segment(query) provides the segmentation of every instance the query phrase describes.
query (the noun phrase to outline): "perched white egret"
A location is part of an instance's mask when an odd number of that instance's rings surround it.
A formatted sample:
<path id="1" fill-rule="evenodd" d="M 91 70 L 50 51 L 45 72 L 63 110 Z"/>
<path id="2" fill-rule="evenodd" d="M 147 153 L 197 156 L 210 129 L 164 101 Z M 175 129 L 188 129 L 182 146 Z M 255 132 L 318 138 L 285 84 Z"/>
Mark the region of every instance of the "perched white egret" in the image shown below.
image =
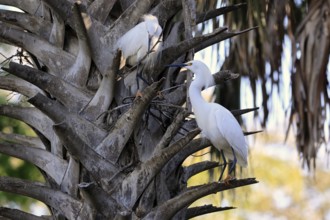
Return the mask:
<path id="1" fill-rule="evenodd" d="M 139 65 L 145 65 L 149 63 L 153 63 L 153 59 L 156 52 L 160 50 L 162 39 L 162 29 L 158 22 L 157 17 L 149 14 L 143 15 L 143 21 L 131 29 L 120 38 L 117 43 L 117 47 L 122 50 L 122 57 L 126 64 L 133 66 L 137 65 L 137 76 L 144 80 L 141 75 L 142 70 L 139 70 Z M 139 90 L 139 83 L 136 77 L 137 87 Z"/>
<path id="2" fill-rule="evenodd" d="M 189 88 L 189 94 L 198 127 L 201 129 L 203 135 L 220 151 L 226 167 L 226 158 L 233 160 L 233 163 L 230 167 L 228 176 L 226 180 L 231 179 L 230 174 L 234 169 L 236 162 L 243 167 L 247 166 L 248 149 L 243 132 L 238 122 L 232 114 L 232 113 L 219 104 L 206 102 L 201 95 L 202 90 L 209 87 L 214 84 L 214 79 L 208 67 L 201 61 L 194 60 L 183 64 L 173 64 L 167 66 L 184 67 L 190 70 L 194 73 L 195 77 Z M 219 180 L 221 179 L 223 172 L 222 172 Z"/>

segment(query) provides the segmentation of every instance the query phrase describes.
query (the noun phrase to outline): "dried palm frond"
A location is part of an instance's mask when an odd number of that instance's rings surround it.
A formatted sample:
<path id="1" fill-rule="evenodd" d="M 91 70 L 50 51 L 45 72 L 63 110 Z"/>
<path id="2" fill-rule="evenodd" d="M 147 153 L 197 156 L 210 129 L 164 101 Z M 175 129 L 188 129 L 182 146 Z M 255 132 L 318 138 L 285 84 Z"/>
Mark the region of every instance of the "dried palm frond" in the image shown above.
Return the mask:
<path id="1" fill-rule="evenodd" d="M 309 12 L 297 29 L 295 36 L 296 38 L 296 52 L 294 53 L 294 68 L 292 71 L 292 85 L 293 103 L 291 111 L 291 123 L 296 123 L 296 142 L 298 150 L 304 161 L 310 169 L 310 163 L 312 162 L 315 169 L 315 160 L 317 152 L 320 147 L 325 141 L 324 130 L 326 115 L 326 107 L 329 103 L 329 99 L 327 91 L 327 87 L 328 83 L 326 75 L 326 68 L 329 61 L 330 45 L 330 20 L 329 16 L 330 8 L 330 2 L 327 0 L 320 1 L 312 1 Z"/>
<path id="2" fill-rule="evenodd" d="M 262 101 L 262 126 L 266 126 L 269 113 L 269 100 L 273 92 L 273 87 L 277 86 L 280 92 L 280 78 L 282 74 L 282 61 L 284 43 L 286 35 L 290 40 L 292 45 L 292 105 L 289 127 L 294 124 L 296 128 L 297 151 L 301 154 L 304 163 L 310 167 L 310 162 L 315 159 L 318 150 L 325 141 L 324 129 L 326 116 L 326 107 L 329 103 L 327 91 L 328 82 L 326 75 L 326 69 L 329 62 L 330 47 L 329 43 L 330 39 L 329 35 L 330 31 L 329 6 L 329 0 L 313 1 L 303 1 L 299 3 L 293 0 L 269 1 L 248 0 L 248 11 L 241 10 L 225 14 L 224 23 L 231 29 L 241 29 L 247 26 L 258 26 L 257 31 L 252 31 L 237 38 L 230 38 L 228 45 L 223 69 L 230 69 L 249 78 L 254 98 L 254 106 L 256 106 L 257 88 L 260 82 Z M 224 85 L 216 91 L 216 100 L 228 108 L 239 108 L 239 103 L 232 103 L 234 99 L 226 99 L 227 96 L 232 97 L 238 93 L 240 84 L 231 81 L 229 85 Z M 227 5 L 244 3 L 244 0 L 227 0 L 221 2 Z"/>

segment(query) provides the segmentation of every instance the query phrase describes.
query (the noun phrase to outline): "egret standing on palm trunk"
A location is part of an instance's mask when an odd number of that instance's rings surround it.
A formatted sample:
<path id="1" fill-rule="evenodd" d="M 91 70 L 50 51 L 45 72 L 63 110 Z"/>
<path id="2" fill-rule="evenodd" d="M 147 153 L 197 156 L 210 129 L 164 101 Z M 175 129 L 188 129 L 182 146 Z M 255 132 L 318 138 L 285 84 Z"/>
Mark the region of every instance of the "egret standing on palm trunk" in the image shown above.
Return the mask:
<path id="1" fill-rule="evenodd" d="M 123 61 L 131 66 L 137 66 L 136 75 L 136 80 L 138 92 L 139 95 L 139 84 L 138 77 L 147 83 L 142 77 L 143 66 L 146 65 L 152 64 L 155 57 L 161 46 L 162 36 L 162 29 L 158 22 L 158 17 L 148 14 L 143 16 L 143 21 L 131 29 L 120 38 L 117 43 L 117 47 L 122 51 L 122 55 Z M 142 65 L 142 68 L 139 66 Z"/>
<path id="2" fill-rule="evenodd" d="M 198 127 L 202 130 L 202 134 L 220 151 L 226 167 L 226 158 L 232 160 L 233 162 L 229 169 L 229 173 L 226 180 L 232 179 L 230 175 L 234 168 L 236 163 L 243 167 L 247 166 L 248 149 L 243 132 L 239 124 L 231 112 L 219 104 L 206 102 L 201 95 L 202 90 L 211 86 L 214 85 L 214 79 L 208 67 L 201 61 L 194 60 L 183 64 L 173 64 L 168 66 L 183 67 L 190 70 L 194 73 L 195 77 L 189 88 L 189 94 Z M 222 172 L 219 179 L 221 179 L 223 172 Z"/>

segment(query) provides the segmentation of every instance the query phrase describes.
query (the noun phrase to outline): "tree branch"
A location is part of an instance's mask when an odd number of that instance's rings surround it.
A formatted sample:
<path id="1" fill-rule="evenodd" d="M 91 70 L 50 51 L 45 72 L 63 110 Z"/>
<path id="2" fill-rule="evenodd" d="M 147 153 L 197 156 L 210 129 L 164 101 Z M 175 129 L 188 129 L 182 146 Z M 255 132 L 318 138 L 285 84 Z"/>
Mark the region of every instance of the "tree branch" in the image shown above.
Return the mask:
<path id="1" fill-rule="evenodd" d="M 78 187 L 81 169 L 80 171 L 80 162 L 76 160 L 71 156 L 70 156 L 68 165 L 61 183 L 60 186 L 61 191 L 66 193 L 74 198 L 78 198 Z"/>
<path id="2" fill-rule="evenodd" d="M 104 23 L 110 12 L 116 2 L 116 0 L 95 0 L 88 8 L 87 10 L 90 15 L 97 20 L 103 24 L 105 24 Z"/>
<path id="3" fill-rule="evenodd" d="M 35 165 L 44 171 L 55 180 L 56 183 L 60 185 L 62 181 L 66 168 L 67 170 L 68 163 L 64 160 L 60 158 L 45 150 L 37 148 L 27 146 L 23 146 L 18 144 L 0 143 L 0 152 L 6 154 L 10 156 L 16 157 L 29 162 Z"/>
<path id="4" fill-rule="evenodd" d="M 93 205 L 94 205 L 98 212 L 107 217 L 107 219 L 115 219 L 116 214 L 119 213 L 131 213 L 131 210 L 126 209 L 125 207 L 121 206 L 121 204 L 116 201 L 107 193 L 99 186 L 96 184 L 91 184 L 90 186 L 81 188 L 80 191 L 84 197 L 86 197 L 90 198 Z"/>
<path id="5" fill-rule="evenodd" d="M 258 183 L 253 177 L 248 179 L 234 180 L 230 181 L 230 184 L 219 182 L 215 182 L 199 186 L 189 188 L 184 192 L 173 198 L 167 201 L 161 205 L 157 207 L 144 218 L 146 219 L 158 219 L 160 218 L 165 219 L 169 219 L 175 215 L 178 211 L 187 206 L 198 199 L 207 195 L 243 186 Z"/>
<path id="6" fill-rule="evenodd" d="M 58 47 L 58 48 L 62 48 L 64 47 L 65 35 L 65 24 L 63 18 L 57 13 L 53 10 L 47 9 L 51 12 L 52 18 L 52 27 L 49 38 L 49 42 Z"/>
<path id="7" fill-rule="evenodd" d="M 259 131 L 244 132 L 243 131 L 244 135 L 245 136 L 256 134 L 264 131 L 262 130 L 257 130 Z"/>
<path id="8" fill-rule="evenodd" d="M 43 0 L 43 2 L 44 2 L 56 12 L 64 21 L 74 29 L 73 13 L 72 10 L 73 6 L 73 2 L 71 2 L 67 0 L 59 0 L 55 1 L 49 0 Z"/>
<path id="9" fill-rule="evenodd" d="M 205 48 L 216 43 L 218 43 L 222 41 L 233 37 L 238 35 L 243 34 L 247 32 L 259 28 L 257 27 L 253 27 L 251 28 L 236 32 L 223 32 L 217 35 L 213 38 L 206 39 L 195 47 L 195 52 L 197 52 L 204 49 Z"/>
<path id="10" fill-rule="evenodd" d="M 231 112 L 234 116 L 238 116 L 243 114 L 248 113 L 252 111 L 256 111 L 260 108 L 259 107 L 255 107 L 253 108 L 241 109 L 235 110 L 231 110 Z"/>
<path id="11" fill-rule="evenodd" d="M 62 80 L 57 77 L 47 73 L 28 66 L 18 64 L 14 62 L 9 63 L 9 68 L 3 68 L 4 70 L 25 80 L 31 83 L 48 92 L 55 97 L 63 104 L 72 111 L 77 112 L 82 109 L 82 107 L 86 105 L 91 97 L 90 95 L 84 92 L 70 84 Z"/>
<path id="12" fill-rule="evenodd" d="M 168 146 L 180 127 L 184 118 L 188 116 L 188 114 L 186 111 L 182 111 L 177 114 L 177 115 L 170 126 L 167 129 L 165 133 L 162 137 L 161 139 L 156 146 L 154 152 L 158 152 Z"/>
<path id="13" fill-rule="evenodd" d="M 102 156 L 97 153 L 81 139 L 81 137 L 74 132 L 68 125 L 68 124 L 65 120 L 64 122 L 54 125 L 54 129 L 56 133 L 60 138 L 73 158 L 81 162 L 84 167 L 88 170 L 90 174 L 94 177 L 97 182 L 103 185 L 104 181 L 102 182 L 103 179 L 109 179 L 118 172 L 118 168 L 110 162 L 104 159 L 104 156 Z"/>
<path id="14" fill-rule="evenodd" d="M 163 0 L 156 6 L 151 10 L 151 14 L 155 15 L 159 18 L 158 19 L 160 26 L 164 27 L 167 21 L 177 13 L 178 13 L 178 11 L 182 9 L 182 5 L 181 1 L 177 0 Z"/>
<path id="15" fill-rule="evenodd" d="M 46 116 L 41 112 L 35 108 L 31 107 L 24 107 L 5 105 L 0 105 L 0 115 L 2 115 L 14 118 L 22 121 L 26 123 L 37 130 L 48 139 L 51 143 L 51 151 L 57 156 L 61 157 L 62 155 L 62 146 L 58 138 L 54 133 L 52 127 L 53 123 L 51 119 Z"/>
<path id="16" fill-rule="evenodd" d="M 121 57 L 121 51 L 118 50 L 115 57 L 114 56 L 113 64 L 111 67 L 110 71 L 107 72 L 103 77 L 100 85 L 97 91 L 94 96 L 85 108 L 85 109 L 82 110 L 82 114 L 91 121 L 96 121 L 98 117 L 102 114 L 107 111 L 113 99 L 114 95 L 115 79 L 117 75 L 119 68 Z M 98 123 L 102 122 L 103 116 L 99 118 Z"/>
<path id="17" fill-rule="evenodd" d="M 162 57 L 162 69 L 164 66 L 164 64 L 168 64 L 171 63 L 188 51 L 193 48 L 198 48 L 198 45 L 203 44 L 204 46 L 206 41 L 208 44 L 208 46 L 221 41 L 222 38 L 227 39 L 222 36 L 229 32 L 224 32 L 229 28 L 225 27 L 223 28 L 219 28 L 215 30 L 212 33 L 196 37 L 186 40 L 174 45 L 169 46 L 165 48 L 160 52 Z M 216 41 L 213 39 L 217 39 Z"/>
<path id="18" fill-rule="evenodd" d="M 120 2 L 119 2 L 123 11 L 124 11 L 136 0 L 120 0 Z"/>
<path id="19" fill-rule="evenodd" d="M 48 21 L 40 18 L 36 16 L 25 13 L 18 12 L 5 10 L 1 9 L 0 12 L 0 20 L 1 20 L 7 23 L 12 24 L 23 29 L 42 37 L 42 38 L 47 39 L 49 38 L 51 32 L 51 28 L 52 24 Z"/>
<path id="20" fill-rule="evenodd" d="M 104 155 L 110 161 L 116 163 L 121 153 L 137 124 L 140 120 L 143 113 L 149 104 L 152 99 L 156 94 L 162 84 L 165 79 L 161 79 L 161 80 L 152 84 L 144 89 L 142 97 L 136 99 L 130 109 L 119 118 L 113 127 L 113 128 L 106 138 L 104 138 L 100 144 L 96 147 L 96 151 L 101 155 Z"/>
<path id="21" fill-rule="evenodd" d="M 136 0 L 126 9 L 114 23 L 110 28 L 110 30 L 105 37 L 105 38 L 109 40 L 107 41 L 113 43 L 117 41 L 120 37 L 121 36 L 136 25 L 136 21 L 137 21 L 141 18 L 143 14 L 147 13 L 149 9 L 154 2 L 156 0 Z"/>
<path id="22" fill-rule="evenodd" d="M 240 75 L 238 73 L 234 73 L 229 70 L 219 70 L 218 72 L 213 74 L 213 76 L 215 84 L 216 85 L 226 82 L 226 81 L 235 79 L 239 77 Z M 210 85 L 210 87 L 213 86 L 215 85 Z"/>
<path id="23" fill-rule="evenodd" d="M 27 101 L 36 106 L 56 123 L 60 123 L 65 121 L 72 130 L 88 145 L 92 147 L 97 146 L 100 142 L 106 135 L 106 131 L 96 126 L 96 125 L 74 113 L 69 112 L 65 107 L 61 105 L 56 101 L 48 98 L 40 94 L 38 94 Z"/>
<path id="24" fill-rule="evenodd" d="M 86 14 L 84 21 L 85 25 L 87 27 L 87 33 L 90 41 L 90 46 L 92 54 L 92 58 L 100 72 L 104 75 L 112 65 L 109 61 L 112 60 L 113 55 L 114 42 L 107 42 L 105 36 L 109 30 L 109 28 L 105 26 L 96 20 Z M 45 0 L 43 1 L 59 14 L 66 23 L 75 30 L 75 26 L 72 9 L 73 7 L 73 1 L 61 0 L 54 1 L 52 0 Z M 87 10 L 81 6 L 81 10 L 83 13 Z"/>
<path id="25" fill-rule="evenodd" d="M 46 149 L 40 138 L 36 137 L 34 137 L 18 134 L 13 133 L 9 134 L 1 132 L 0 133 L 0 139 L 4 140 L 8 142 L 13 142 L 22 145 L 26 145 L 37 148 L 45 150 Z"/>
<path id="26" fill-rule="evenodd" d="M 189 208 L 187 210 L 186 219 L 190 219 L 198 216 L 215 212 L 225 211 L 228 210 L 235 209 L 235 207 L 217 207 L 210 205 L 203 205 L 205 206 L 201 206 Z"/>
<path id="27" fill-rule="evenodd" d="M 0 88 L 3 89 L 11 91 L 17 92 L 29 98 L 32 97 L 38 93 L 39 93 L 43 94 L 44 92 L 36 86 L 26 81 L 12 75 L 8 75 L 4 76 L 1 76 L 0 84 Z"/>
<path id="28" fill-rule="evenodd" d="M 37 16 L 43 15 L 41 14 L 42 8 L 43 9 L 41 5 L 43 3 L 37 0 L 27 0 L 23 1 L 19 0 L 0 0 L 0 4 L 13 6 L 18 8 L 30 14 L 34 14 Z"/>
<path id="29" fill-rule="evenodd" d="M 195 0 L 181 0 L 182 3 L 184 19 L 185 39 L 185 40 L 189 40 L 193 38 L 193 29 L 195 28 L 196 22 L 196 11 Z M 191 71 L 188 71 L 188 74 L 186 74 L 186 81 L 187 87 L 189 87 L 192 81 L 193 75 Z M 187 91 L 186 98 L 186 107 L 189 112 L 192 110 L 192 106 L 190 100 L 189 94 Z M 193 60 L 194 56 L 194 48 L 192 48 L 187 52 L 186 59 L 189 60 Z"/>
<path id="30" fill-rule="evenodd" d="M 82 16 L 78 3 L 76 2 L 73 6 L 73 15 L 74 27 L 76 34 L 78 38 L 78 53 L 75 60 L 73 64 L 68 71 L 64 76 L 64 79 L 71 83 L 80 87 L 84 87 L 87 83 L 89 72 L 91 64 L 91 50 L 89 40 L 84 22 Z"/>
<path id="31" fill-rule="evenodd" d="M 238 3 L 240 4 L 231 5 L 215 9 L 201 14 L 197 16 L 197 23 L 200 23 L 213 18 L 217 17 L 217 16 L 225 14 L 232 11 L 237 10 L 241 8 L 246 6 L 248 4 L 244 3 Z"/>
<path id="32" fill-rule="evenodd" d="M 139 218 L 140 218 L 150 211 L 153 207 L 156 200 L 156 194 L 157 194 L 156 190 L 160 190 L 160 188 L 158 184 L 156 184 L 156 181 L 157 177 L 155 177 L 148 185 L 144 191 L 141 195 L 134 208 L 136 210 L 135 213 Z M 158 198 L 157 201 L 158 203 Z"/>
<path id="33" fill-rule="evenodd" d="M 174 105 L 182 106 L 186 100 L 186 92 L 187 88 L 186 84 L 182 84 L 182 85 L 178 87 L 178 88 L 171 92 L 164 95 L 164 98 L 166 101 L 167 102 Z"/>
<path id="34" fill-rule="evenodd" d="M 69 53 L 53 45 L 47 41 L 41 38 L 36 35 L 16 29 L 10 27 L 2 22 L 0 22 L 0 39 L 4 40 L 4 42 L 9 43 L 15 46 L 21 47 L 31 53 L 35 56 L 44 64 L 49 67 L 52 73 L 58 75 L 71 67 L 74 62 L 74 57 Z"/>
<path id="35" fill-rule="evenodd" d="M 136 203 L 136 202 L 154 177 L 164 166 L 168 161 L 188 144 L 196 135 L 200 133 L 200 129 L 195 129 L 179 140 L 170 146 L 155 153 L 151 158 L 134 169 L 134 171 L 127 176 L 116 186 L 111 188 L 114 198 L 121 202 L 125 207 L 132 208 Z"/>
<path id="36" fill-rule="evenodd" d="M 147 12 L 154 0 L 140 0 L 134 2 L 118 19 L 113 25 L 109 32 L 109 27 L 106 27 L 96 20 L 89 17 L 89 27 L 87 30 L 91 45 L 92 56 L 94 61 L 100 72 L 104 75 L 111 69 L 112 63 L 108 61 L 112 61 L 115 54 L 114 48 L 119 37 L 128 30 L 134 26 L 136 22 L 143 14 Z M 65 19 L 70 26 L 74 29 L 74 23 L 72 19 L 72 14 L 71 9 L 73 5 L 65 0 L 59 0 L 55 1 L 49 0 L 43 0 L 49 5 Z M 82 10 L 83 12 L 86 10 Z"/>
<path id="37" fill-rule="evenodd" d="M 218 162 L 208 161 L 201 161 L 203 162 L 196 163 L 191 165 L 187 167 L 184 167 L 184 176 L 183 178 L 184 182 L 187 182 L 188 179 L 197 174 L 206 170 L 208 170 L 219 166 L 219 164 Z"/>
<path id="38" fill-rule="evenodd" d="M 210 141 L 208 139 L 204 138 L 198 138 L 193 140 L 186 146 L 186 147 L 179 152 L 167 163 L 166 168 L 166 174 L 169 175 L 189 156 L 194 153 L 207 147 L 212 145 Z"/>
<path id="39" fill-rule="evenodd" d="M 21 211 L 22 210 L 8 208 L 4 207 L 0 207 L 0 216 L 3 217 L 11 219 L 16 219 L 33 220 L 50 220 L 54 219 L 50 216 L 41 216 L 43 217 L 33 215 L 29 213 Z"/>
<path id="40" fill-rule="evenodd" d="M 82 208 L 83 208 L 83 204 L 79 201 L 74 199 L 66 194 L 56 190 L 46 187 L 44 184 L 16 178 L 2 176 L 0 179 L 0 190 L 2 191 L 14 193 L 21 195 L 23 195 L 34 198 L 45 203 L 46 204 L 59 211 L 68 219 L 77 219 Z"/>

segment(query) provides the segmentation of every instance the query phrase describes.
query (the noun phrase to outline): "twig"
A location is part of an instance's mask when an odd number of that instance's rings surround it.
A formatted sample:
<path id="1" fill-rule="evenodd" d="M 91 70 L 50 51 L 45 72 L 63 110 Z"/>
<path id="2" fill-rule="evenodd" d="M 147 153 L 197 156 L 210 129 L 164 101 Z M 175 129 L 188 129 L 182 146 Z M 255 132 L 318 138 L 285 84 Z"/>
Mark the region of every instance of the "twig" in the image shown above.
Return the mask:
<path id="1" fill-rule="evenodd" d="M 258 107 L 256 107 L 254 108 L 241 109 L 237 110 L 231 110 L 231 112 L 234 116 L 238 116 L 252 111 L 256 111 L 260 108 Z"/>
<path id="2" fill-rule="evenodd" d="M 198 216 L 215 212 L 225 211 L 228 210 L 234 209 L 237 207 L 217 207 L 210 205 L 203 205 L 205 206 L 201 206 L 189 208 L 187 210 L 186 218 L 188 219 L 193 218 Z"/>
<path id="3" fill-rule="evenodd" d="M 247 132 L 243 132 L 245 136 L 256 134 L 262 132 L 263 132 L 263 130 L 259 130 L 257 131 Z"/>
<path id="4" fill-rule="evenodd" d="M 161 81 L 156 82 L 149 86 L 144 89 L 144 93 L 143 97 L 136 99 L 133 104 L 131 108 L 120 117 L 114 125 L 111 131 L 106 138 L 104 138 L 100 144 L 96 147 L 96 151 L 101 155 L 103 155 L 109 159 L 109 161 L 116 163 L 120 155 L 132 133 L 136 125 L 152 99 L 156 95 L 157 91 L 161 86 L 164 79 L 159 80 Z"/>
<path id="5" fill-rule="evenodd" d="M 167 129 L 165 133 L 162 137 L 158 144 L 156 146 L 154 152 L 154 154 L 157 153 L 166 147 L 170 142 L 180 127 L 181 124 L 183 120 L 187 115 L 187 112 L 185 111 L 180 111 L 172 123 Z"/>

